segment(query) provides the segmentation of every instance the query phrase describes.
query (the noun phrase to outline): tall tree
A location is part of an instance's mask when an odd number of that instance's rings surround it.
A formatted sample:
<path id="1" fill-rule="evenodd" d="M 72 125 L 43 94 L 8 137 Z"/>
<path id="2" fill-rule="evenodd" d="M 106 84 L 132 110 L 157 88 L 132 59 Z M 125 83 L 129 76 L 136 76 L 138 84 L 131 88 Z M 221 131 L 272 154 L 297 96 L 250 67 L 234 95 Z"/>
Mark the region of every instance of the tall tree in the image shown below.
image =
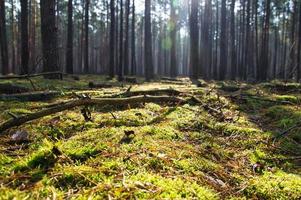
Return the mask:
<path id="1" fill-rule="evenodd" d="M 123 61 L 123 41 L 124 43 L 123 38 L 124 40 L 123 35 L 123 0 L 120 0 L 120 18 L 119 22 L 120 24 L 119 45 L 119 62 L 118 75 L 118 79 L 119 81 L 123 81 L 124 70 Z"/>
<path id="2" fill-rule="evenodd" d="M 17 72 L 16 67 L 16 59 L 15 36 L 16 32 L 15 25 L 15 5 L 14 0 L 10 0 L 11 6 L 11 50 L 12 68 L 12 72 L 15 73 Z"/>
<path id="3" fill-rule="evenodd" d="M 68 0 L 68 21 L 67 36 L 67 40 L 66 57 L 66 69 L 67 73 L 72 74 L 73 74 L 73 2 L 72 0 Z"/>
<path id="4" fill-rule="evenodd" d="M 297 47 L 296 38 L 296 34 L 295 30 L 296 28 L 297 10 L 297 0 L 293 0 L 293 3 L 291 17 L 291 30 L 290 45 L 289 60 L 289 64 L 287 73 L 287 77 L 288 79 L 292 79 L 294 74 L 296 61 L 295 62 L 296 54 L 296 45 Z"/>
<path id="5" fill-rule="evenodd" d="M 110 57 L 109 64 L 110 62 L 109 70 L 109 74 L 111 78 L 113 78 L 115 74 L 115 25 L 115 5 L 114 0 L 110 0 L 110 21 L 111 19 L 110 28 Z"/>
<path id="6" fill-rule="evenodd" d="M 222 80 L 223 80 L 226 78 L 227 68 L 227 31 L 227 13 L 226 4 L 226 0 L 222 0 L 221 9 L 221 29 L 220 48 L 220 66 L 219 64 L 220 70 L 219 79 Z"/>
<path id="7" fill-rule="evenodd" d="M 170 61 L 170 73 L 171 77 L 176 77 L 177 75 L 177 66 L 176 53 L 177 43 L 176 45 L 177 39 L 176 41 L 177 27 L 177 22 L 176 15 L 175 2 L 174 0 L 170 0 L 171 7 L 170 20 L 170 32 L 171 44 Z"/>
<path id="8" fill-rule="evenodd" d="M 190 74 L 192 79 L 197 79 L 199 74 L 199 36 L 198 17 L 198 9 L 199 1 L 197 0 L 191 0 L 190 22 L 190 67 L 191 71 Z"/>
<path id="9" fill-rule="evenodd" d="M 202 23 L 202 45 L 203 45 L 201 53 L 203 55 L 202 64 L 202 68 L 204 73 L 204 77 L 208 79 L 210 76 L 211 71 L 211 67 L 212 63 L 211 64 L 212 56 L 212 52 L 211 45 L 212 47 L 211 36 L 211 15 L 212 5 L 211 0 L 207 0 L 205 1 L 205 5 Z"/>
<path id="10" fill-rule="evenodd" d="M 89 12 L 90 0 L 85 0 L 85 41 L 84 58 L 84 72 L 87 73 L 89 72 Z"/>
<path id="11" fill-rule="evenodd" d="M 2 67 L 2 74 L 5 75 L 9 73 L 8 58 L 8 46 L 7 41 L 6 24 L 6 17 L 5 8 L 5 4 L 4 0 L 0 0 L 0 43 L 1 49 Z"/>
<path id="12" fill-rule="evenodd" d="M 21 74 L 28 74 L 29 72 L 28 66 L 29 64 L 29 50 L 28 31 L 28 0 L 21 0 L 21 40 L 22 45 L 21 52 Z"/>
<path id="13" fill-rule="evenodd" d="M 299 28 L 298 32 L 299 30 L 298 37 L 298 43 L 297 58 L 297 81 L 300 82 L 301 78 L 301 62 L 300 64 L 301 60 L 301 3 L 299 3 L 299 26 L 298 30 Z"/>
<path id="14" fill-rule="evenodd" d="M 42 41 L 43 63 L 43 71 L 46 72 L 58 71 L 59 69 L 58 58 L 59 57 L 57 44 L 57 30 L 55 22 L 56 21 L 55 14 L 55 0 L 42 0 L 41 2 L 40 0 L 41 18 L 41 33 Z M 55 75 L 47 75 L 46 78 L 55 79 L 55 78 L 59 78 L 59 76 Z"/>
<path id="15" fill-rule="evenodd" d="M 236 48 L 235 25 L 235 6 L 236 0 L 231 0 L 231 25 L 230 29 L 231 35 L 230 33 L 231 39 L 231 64 L 230 77 L 233 81 L 236 77 L 236 62 L 237 64 L 236 57 Z"/>
<path id="16" fill-rule="evenodd" d="M 130 0 L 126 0 L 125 5 L 125 16 L 126 20 L 125 21 L 125 33 L 124 50 L 124 73 L 125 75 L 129 75 L 129 43 L 129 23 L 130 7 Z"/>
<path id="17" fill-rule="evenodd" d="M 151 23 L 151 0 L 145 0 L 145 14 L 144 33 L 144 57 L 145 69 L 145 73 L 146 81 L 150 81 L 154 76 L 153 66 L 152 49 L 152 42 Z"/>
<path id="18" fill-rule="evenodd" d="M 136 66 L 137 68 L 136 59 L 136 40 L 135 36 L 136 34 L 136 30 L 135 26 L 136 24 L 135 7 L 135 0 L 132 0 L 132 24 L 131 41 L 131 75 L 136 75 L 136 70 L 137 72 Z"/>
<path id="19" fill-rule="evenodd" d="M 267 0 L 265 3 L 264 20 L 262 35 L 261 47 L 260 60 L 257 71 L 257 80 L 262 81 L 268 80 L 267 79 L 267 74 L 269 66 L 269 56 L 268 58 L 269 52 L 269 34 L 270 26 L 271 0 Z"/>

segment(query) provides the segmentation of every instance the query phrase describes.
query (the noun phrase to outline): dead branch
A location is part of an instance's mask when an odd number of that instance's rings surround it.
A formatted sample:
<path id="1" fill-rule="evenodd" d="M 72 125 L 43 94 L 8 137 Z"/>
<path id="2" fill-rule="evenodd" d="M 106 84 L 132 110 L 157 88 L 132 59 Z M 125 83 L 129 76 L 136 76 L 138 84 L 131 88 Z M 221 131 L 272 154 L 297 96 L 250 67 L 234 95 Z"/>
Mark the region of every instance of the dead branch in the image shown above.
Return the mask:
<path id="1" fill-rule="evenodd" d="M 143 103 L 171 103 L 176 104 L 183 103 L 186 101 L 178 97 L 160 96 L 136 96 L 138 97 L 122 98 L 114 98 L 92 99 L 88 99 L 90 98 L 84 99 L 74 100 L 67 103 L 63 104 L 53 107 L 37 112 L 11 119 L 7 121 L 0 125 L 0 135 L 3 135 L 5 131 L 13 127 L 19 126 L 23 124 L 40 118 L 60 112 L 71 109 L 76 107 L 98 105 L 96 106 L 114 105 L 112 106 L 137 105 Z"/>
<path id="2" fill-rule="evenodd" d="M 193 101 L 201 105 L 201 106 L 204 110 L 208 111 L 208 113 L 219 118 L 220 121 L 223 121 L 225 119 L 224 112 L 223 114 L 222 110 L 218 110 L 209 106 L 209 105 L 203 102 L 198 98 L 194 96 L 192 96 L 191 99 Z"/>

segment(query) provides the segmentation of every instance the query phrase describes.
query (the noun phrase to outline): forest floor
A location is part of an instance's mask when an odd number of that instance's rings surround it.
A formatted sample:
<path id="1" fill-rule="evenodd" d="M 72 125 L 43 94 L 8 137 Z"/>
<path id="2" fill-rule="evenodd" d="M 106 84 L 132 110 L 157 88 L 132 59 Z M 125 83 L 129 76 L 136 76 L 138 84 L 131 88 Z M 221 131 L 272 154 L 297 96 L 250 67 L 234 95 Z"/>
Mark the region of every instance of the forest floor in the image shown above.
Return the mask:
<path id="1" fill-rule="evenodd" d="M 136 84 L 109 82 L 115 86 L 111 88 L 93 89 L 88 88 L 88 82 L 93 81 L 100 83 L 106 82 L 105 77 L 89 76 L 80 76 L 80 80 L 76 81 L 71 78 L 66 78 L 62 81 L 54 81 L 37 78 L 31 79 L 36 89 L 60 91 L 59 95 L 43 101 L 13 100 L 7 95 L 0 95 L 0 124 L 10 119 L 47 109 L 48 105 L 82 97 L 102 98 L 128 91 L 172 89 L 182 92 L 176 96 L 183 99 L 185 103 L 171 104 L 146 103 L 133 106 L 119 106 L 111 105 L 87 107 L 85 112 L 79 107 L 40 118 L 0 133 L 0 199 L 77 199 L 290 199 L 301 199 L 301 84 L 276 82 L 257 84 L 251 84 L 236 82 L 203 82 L 199 86 L 193 85 L 187 78 L 176 81 L 168 81 Z M 28 141 L 15 141 L 11 136 L 18 131 L 28 132 L 29 136 Z M 31 83 L 27 80 L 0 81 L 1 84 L 9 82 L 25 87 L 32 88 Z M 91 120 L 85 120 L 84 115 L 88 118 L 91 111 Z"/>

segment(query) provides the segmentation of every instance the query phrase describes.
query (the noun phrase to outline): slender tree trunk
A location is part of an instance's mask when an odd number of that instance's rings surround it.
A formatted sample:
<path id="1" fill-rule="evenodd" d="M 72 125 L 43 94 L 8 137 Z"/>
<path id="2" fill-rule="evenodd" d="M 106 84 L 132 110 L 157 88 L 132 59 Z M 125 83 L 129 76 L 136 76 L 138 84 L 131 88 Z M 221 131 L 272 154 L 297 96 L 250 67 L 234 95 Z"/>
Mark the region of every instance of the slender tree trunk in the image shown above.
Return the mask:
<path id="1" fill-rule="evenodd" d="M 85 42 L 84 59 L 84 72 L 87 73 L 89 72 L 89 10 L 90 0 L 85 0 Z"/>
<path id="2" fill-rule="evenodd" d="M 255 78 L 256 76 L 257 71 L 256 69 L 258 68 L 259 64 L 259 44 L 258 29 L 258 0 L 256 0 L 254 1 L 255 7 L 255 26 L 254 24 L 255 28 L 255 58 L 256 56 L 255 61 Z"/>
<path id="3" fill-rule="evenodd" d="M 269 66 L 269 56 L 268 58 L 269 52 L 269 39 L 270 21 L 270 16 L 271 10 L 270 8 L 271 0 L 267 0 L 266 2 L 265 11 L 264 21 L 262 35 L 262 43 L 261 52 L 259 69 L 256 71 L 258 71 L 258 75 L 257 79 L 260 81 L 264 81 L 267 80 L 267 74 Z"/>
<path id="4" fill-rule="evenodd" d="M 206 0 L 205 2 L 205 6 L 202 23 L 202 39 L 201 44 L 203 45 L 201 49 L 201 55 L 203 55 L 202 64 L 201 68 L 203 69 L 202 71 L 204 72 L 204 76 L 207 80 L 210 76 L 211 70 L 212 49 L 211 48 L 211 36 L 210 38 L 211 32 L 211 0 Z"/>
<path id="5" fill-rule="evenodd" d="M 136 24 L 135 5 L 135 0 L 132 0 L 132 25 L 131 42 L 131 71 L 131 75 L 136 75 L 137 72 L 136 55 Z"/>
<path id="6" fill-rule="evenodd" d="M 10 1 L 11 5 L 11 35 L 12 39 L 11 44 L 12 60 L 12 64 L 11 68 L 13 73 L 14 73 L 18 72 L 16 70 L 16 59 L 15 50 L 16 52 L 15 45 L 15 36 L 16 32 L 15 27 L 15 18 L 14 14 L 15 8 L 14 0 L 12 0 Z"/>
<path id="7" fill-rule="evenodd" d="M 172 77 L 176 77 L 177 75 L 177 71 L 176 48 L 177 47 L 176 43 L 177 25 L 176 12 L 174 2 L 173 0 L 170 1 L 171 9 L 170 20 L 171 28 L 170 33 L 171 43 L 171 47 L 170 64 L 171 62 L 170 71 L 170 76 Z"/>
<path id="8" fill-rule="evenodd" d="M 68 22 L 67 39 L 66 57 L 66 70 L 68 74 L 73 74 L 73 2 L 72 0 L 68 0 Z"/>
<path id="9" fill-rule="evenodd" d="M 192 79 L 198 79 L 199 71 L 199 36 L 198 17 L 198 0 L 192 0 L 191 3 L 190 25 L 190 68 L 191 70 L 190 75 Z"/>
<path id="10" fill-rule="evenodd" d="M 41 31 L 42 41 L 43 63 L 43 71 L 46 72 L 50 72 L 57 71 L 59 70 L 58 57 L 59 57 L 57 45 L 57 29 L 55 23 L 56 20 L 55 15 L 55 0 L 42 0 L 44 1 L 40 1 L 41 15 Z M 52 79 L 60 78 L 58 75 L 49 75 L 44 77 Z"/>
<path id="11" fill-rule="evenodd" d="M 278 52 L 278 29 L 279 28 L 275 27 L 274 34 L 274 57 L 273 59 L 274 61 L 272 73 L 272 78 L 274 79 L 276 78 L 277 68 Z"/>
<path id="12" fill-rule="evenodd" d="M 283 10 L 282 25 L 282 47 L 281 66 L 279 70 L 280 70 L 279 73 L 279 78 L 281 79 L 285 79 L 285 75 L 286 61 L 286 53 L 287 49 L 286 40 L 286 19 L 285 15 L 286 11 L 286 7 L 285 6 Z"/>
<path id="13" fill-rule="evenodd" d="M 115 74 L 115 38 L 116 40 L 115 31 L 115 5 L 114 0 L 110 0 L 110 16 L 111 21 L 110 26 L 110 59 L 109 74 L 111 78 L 113 78 Z"/>
<path id="14" fill-rule="evenodd" d="M 295 68 L 296 48 L 297 44 L 296 43 L 296 36 L 295 32 L 297 11 L 297 1 L 295 0 L 293 2 L 293 7 L 291 19 L 291 29 L 290 46 L 290 51 L 289 53 L 290 57 L 290 61 L 289 65 L 288 72 L 287 71 L 288 77 L 286 78 L 292 79 L 294 75 Z"/>
<path id="15" fill-rule="evenodd" d="M 125 5 L 125 19 L 126 17 L 125 24 L 125 32 L 124 49 L 124 73 L 125 75 L 129 75 L 129 70 L 130 72 L 129 65 L 129 22 L 130 6 L 130 0 L 126 0 Z"/>
<path id="16" fill-rule="evenodd" d="M 152 53 L 152 41 L 151 22 L 151 0 L 145 0 L 145 12 L 144 37 L 144 57 L 145 69 L 145 73 L 146 81 L 149 81 L 154 78 L 153 62 Z"/>
<path id="17" fill-rule="evenodd" d="M 251 27 L 250 23 L 251 17 L 250 11 L 251 13 L 251 0 L 247 0 L 246 17 L 246 29 L 245 46 L 245 50 L 244 55 L 245 53 L 245 59 L 244 63 L 245 65 L 244 67 L 243 80 L 247 80 L 249 75 L 251 71 L 251 67 L 253 67 L 251 61 L 252 61 L 250 49 L 251 45 L 251 41 L 250 37 L 251 33 Z"/>
<path id="18" fill-rule="evenodd" d="M 299 28 L 298 32 L 299 30 L 298 37 L 298 43 L 297 58 L 297 81 L 300 82 L 301 78 L 301 62 L 300 64 L 301 60 L 301 2 L 299 5 L 299 22 L 298 26 L 299 24 L 298 30 Z"/>
<path id="19" fill-rule="evenodd" d="M 231 35 L 231 69 L 230 78 L 233 80 L 237 79 L 236 78 L 236 45 L 235 28 L 235 6 L 236 0 L 232 0 L 231 3 L 231 31 L 230 29 Z"/>
<path id="20" fill-rule="evenodd" d="M 29 52 L 28 29 L 28 0 L 21 0 L 21 41 L 22 45 L 21 52 L 21 74 L 28 74 L 29 72 L 28 65 L 29 67 Z"/>
<path id="21" fill-rule="evenodd" d="M 124 64 L 123 51 L 124 53 L 123 45 L 124 43 L 123 38 L 124 40 L 123 33 L 123 0 L 120 0 L 120 22 L 119 39 L 119 64 L 118 75 L 118 79 L 119 81 L 123 81 L 124 71 L 124 67 L 123 62 Z"/>
<path id="22" fill-rule="evenodd" d="M 222 0 L 221 15 L 221 31 L 220 50 L 220 66 L 219 64 L 220 70 L 219 80 L 223 80 L 226 78 L 227 68 L 227 34 L 226 25 L 227 25 L 226 0 Z"/>
<path id="23" fill-rule="evenodd" d="M 0 43 L 1 49 L 2 67 L 2 74 L 5 75 L 9 73 L 8 52 L 7 36 L 6 29 L 6 23 L 5 8 L 5 4 L 4 0 L 0 0 Z"/>
<path id="24" fill-rule="evenodd" d="M 219 33 L 219 1 L 217 0 L 216 3 L 216 25 L 215 30 L 216 28 L 215 33 L 216 31 L 215 36 L 215 56 L 214 63 L 213 74 L 213 78 L 216 79 L 218 78 L 218 45 L 219 41 L 218 43 Z"/>

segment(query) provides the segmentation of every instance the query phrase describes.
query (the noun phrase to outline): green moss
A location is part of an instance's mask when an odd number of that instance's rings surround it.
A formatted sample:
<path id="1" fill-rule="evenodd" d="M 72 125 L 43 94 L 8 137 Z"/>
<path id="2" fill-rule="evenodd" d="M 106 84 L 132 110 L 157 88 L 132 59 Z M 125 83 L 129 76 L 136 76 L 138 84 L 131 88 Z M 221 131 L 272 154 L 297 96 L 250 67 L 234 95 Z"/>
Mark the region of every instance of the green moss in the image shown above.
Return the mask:
<path id="1" fill-rule="evenodd" d="M 209 200 L 218 199 L 218 195 L 211 190 L 201 186 L 194 182 L 185 181 L 182 179 L 177 178 L 173 179 L 169 178 L 165 178 L 160 176 L 146 173 L 141 173 L 143 174 L 138 174 L 134 176 L 130 177 L 130 183 L 138 185 L 143 185 L 147 188 L 156 188 L 158 192 L 153 194 L 149 192 L 143 192 L 143 190 L 139 190 L 135 192 L 135 196 L 140 199 L 150 199 L 148 198 L 157 199 L 204 199 Z"/>
<path id="2" fill-rule="evenodd" d="M 284 200 L 288 199 L 292 200 L 296 200 L 301 198 L 301 178 L 299 175 L 289 174 L 280 171 L 276 173 L 272 173 L 268 172 L 266 173 L 262 176 L 254 178 L 249 181 L 249 185 L 246 190 L 245 192 L 248 197 L 253 198 L 272 200 Z"/>
<path id="3" fill-rule="evenodd" d="M 262 131 L 258 129 L 254 128 L 238 126 L 239 125 L 229 124 L 217 123 L 215 127 L 217 129 L 221 131 L 222 131 L 222 133 L 229 136 L 235 134 L 244 135 L 248 136 L 257 134 L 262 133 Z"/>
<path id="4" fill-rule="evenodd" d="M 279 101 L 286 101 L 297 104 L 298 103 L 301 101 L 295 96 L 287 95 L 279 95 L 281 96 L 276 96 L 276 100 Z"/>

